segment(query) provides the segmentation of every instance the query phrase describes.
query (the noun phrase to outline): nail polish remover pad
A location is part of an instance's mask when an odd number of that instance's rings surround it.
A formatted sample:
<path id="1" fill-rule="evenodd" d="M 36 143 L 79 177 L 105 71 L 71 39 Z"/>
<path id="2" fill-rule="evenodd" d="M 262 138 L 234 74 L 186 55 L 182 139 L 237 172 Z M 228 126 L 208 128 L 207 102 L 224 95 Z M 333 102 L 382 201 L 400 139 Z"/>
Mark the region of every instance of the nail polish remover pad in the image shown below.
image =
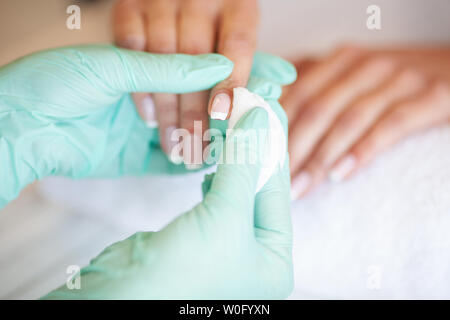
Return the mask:
<path id="1" fill-rule="evenodd" d="M 265 156 L 258 181 L 256 192 L 259 192 L 275 171 L 284 166 L 287 148 L 285 132 L 282 125 L 278 117 L 267 102 L 257 94 L 251 92 L 245 88 L 239 87 L 233 89 L 233 106 L 230 118 L 228 124 L 228 129 L 233 129 L 236 124 L 243 115 L 248 111 L 256 107 L 260 107 L 266 110 L 268 114 L 269 126 L 267 141 L 264 152 Z"/>

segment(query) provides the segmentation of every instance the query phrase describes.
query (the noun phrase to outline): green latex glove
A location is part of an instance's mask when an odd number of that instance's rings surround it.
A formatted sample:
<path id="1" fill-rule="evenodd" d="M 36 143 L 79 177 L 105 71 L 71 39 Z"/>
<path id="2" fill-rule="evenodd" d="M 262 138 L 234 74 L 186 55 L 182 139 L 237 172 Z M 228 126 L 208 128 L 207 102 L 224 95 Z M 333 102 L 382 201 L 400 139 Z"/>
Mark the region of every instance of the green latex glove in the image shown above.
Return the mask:
<path id="1" fill-rule="evenodd" d="M 81 271 L 81 290 L 70 290 L 65 285 L 47 295 L 45 299 L 277 299 L 286 298 L 293 288 L 292 243 L 288 163 L 274 175 L 255 197 L 255 192 L 261 164 L 220 164 L 214 177 L 209 176 L 204 184 L 205 196 L 203 201 L 191 210 L 179 217 L 159 232 L 140 232 L 123 241 L 111 245 Z M 237 127 L 243 129 L 267 129 L 268 123 L 266 110 L 255 108 L 242 117 Z M 238 152 L 255 152 L 253 144 L 246 144 L 245 149 Z"/>
<path id="2" fill-rule="evenodd" d="M 47 295 L 44 299 L 117 299 L 121 298 L 154 299 L 277 299 L 286 298 L 293 288 L 292 241 L 290 214 L 290 187 L 288 162 L 276 172 L 255 196 L 255 191 L 261 165 L 261 158 L 254 164 L 236 164 L 226 163 L 218 166 L 217 174 L 207 176 L 203 185 L 204 200 L 190 211 L 183 214 L 159 232 L 140 232 L 107 248 L 85 268 L 81 272 L 81 290 L 71 290 L 63 286 Z M 287 119 L 277 100 L 281 92 L 280 84 L 292 82 L 295 78 L 295 71 L 292 66 L 280 59 L 261 54 L 256 57 L 251 79 L 248 88 L 265 98 L 278 115 L 287 131 Z M 254 108 L 242 117 L 236 127 L 244 130 L 268 128 L 267 112 L 260 108 Z M 256 152 L 254 144 L 239 144 L 240 152 Z M 265 137 L 260 137 L 259 143 L 264 143 Z"/>
<path id="3" fill-rule="evenodd" d="M 183 55 L 156 55 L 122 50 L 109 46 L 87 46 L 53 50 L 28 56 L 0 69 L 0 208 L 17 195 L 21 188 L 33 180 L 50 175 L 63 175 L 76 178 L 92 176 L 119 176 L 125 174 L 144 174 L 150 172 L 184 172 L 184 167 L 171 164 L 159 148 L 155 130 L 148 129 L 139 119 L 128 93 L 136 91 L 180 93 L 208 89 L 229 75 L 233 66 L 226 58 L 216 55 L 192 57 Z M 68 290 L 64 287 L 50 294 L 48 298 L 282 298 L 288 295 L 292 286 L 291 235 L 289 212 L 289 184 L 288 165 L 281 171 L 276 173 L 256 196 L 254 192 L 260 165 L 220 165 L 216 177 L 209 176 L 204 184 L 205 200 L 158 233 L 139 233 L 108 248 L 82 272 L 82 290 Z M 269 55 L 257 54 L 248 88 L 270 102 L 286 126 L 286 117 L 276 101 L 281 93 L 281 85 L 295 80 L 295 68 L 282 60 Z M 255 108 L 238 124 L 243 129 L 267 127 L 265 112 Z"/>
<path id="4" fill-rule="evenodd" d="M 157 131 L 147 128 L 136 113 L 134 105 L 128 92 L 160 92 L 183 93 L 208 89 L 231 74 L 233 63 L 223 56 L 212 54 L 196 56 L 180 55 L 157 55 L 121 49 L 107 45 L 91 45 L 56 49 L 32 54 L 0 68 L 0 209 L 17 196 L 22 188 L 33 181 L 51 175 L 60 175 L 74 178 L 91 177 L 117 177 L 125 174 L 136 175 L 152 172 L 163 173 L 185 172 L 184 165 L 173 165 L 159 148 Z"/>
<path id="5" fill-rule="evenodd" d="M 0 68 L 0 209 L 17 196 L 22 188 L 31 182 L 47 176 L 58 175 L 74 178 L 93 177 L 118 177 L 124 175 L 140 175 L 150 173 L 186 173 L 185 165 L 176 165 L 170 162 L 160 148 L 157 130 L 147 128 L 136 112 L 129 92 L 161 92 L 182 93 L 207 89 L 226 78 L 232 71 L 233 64 L 223 56 L 212 54 L 196 56 L 180 55 L 158 55 L 126 50 L 107 45 L 91 45 L 55 49 L 32 54 Z M 255 55 L 251 84 L 268 99 L 280 95 L 280 85 L 293 80 L 293 74 L 290 65 L 276 57 L 260 53 Z"/>

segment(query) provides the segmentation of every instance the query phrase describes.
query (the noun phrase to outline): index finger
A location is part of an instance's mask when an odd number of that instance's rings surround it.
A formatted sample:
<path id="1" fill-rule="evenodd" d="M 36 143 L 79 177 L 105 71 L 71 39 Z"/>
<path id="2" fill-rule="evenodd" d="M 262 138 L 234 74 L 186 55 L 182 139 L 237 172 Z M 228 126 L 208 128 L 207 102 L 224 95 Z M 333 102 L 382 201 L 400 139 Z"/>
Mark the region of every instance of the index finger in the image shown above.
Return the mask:
<path id="1" fill-rule="evenodd" d="M 228 0 L 224 2 L 223 13 L 221 17 L 217 52 L 225 56 L 234 62 L 234 68 L 232 73 L 229 77 L 214 88 L 211 93 L 211 99 L 208 110 L 213 119 L 225 120 L 231 111 L 232 89 L 236 87 L 246 86 L 252 66 L 253 57 L 256 46 L 257 30 L 259 17 L 257 0 Z"/>

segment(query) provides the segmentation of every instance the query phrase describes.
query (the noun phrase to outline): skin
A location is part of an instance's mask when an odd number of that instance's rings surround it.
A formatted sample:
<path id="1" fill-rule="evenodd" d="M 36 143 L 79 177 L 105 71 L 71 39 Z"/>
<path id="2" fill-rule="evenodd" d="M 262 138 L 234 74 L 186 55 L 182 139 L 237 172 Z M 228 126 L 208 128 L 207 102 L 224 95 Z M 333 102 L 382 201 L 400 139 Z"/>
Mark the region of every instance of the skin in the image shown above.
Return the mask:
<path id="1" fill-rule="evenodd" d="M 319 60 L 303 59 L 296 64 L 300 76 L 297 81 L 284 91 L 281 103 L 287 112 L 290 127 L 289 142 L 292 182 L 292 197 L 295 199 L 303 197 L 327 178 L 336 182 L 349 178 L 389 147 L 401 140 L 417 132 L 436 126 L 448 123 L 450 118 L 450 48 L 431 49 L 367 50 L 355 47 L 344 47 Z"/>
<path id="2" fill-rule="evenodd" d="M 185 128 L 190 134 L 194 134 L 194 121 L 201 121 L 202 126 L 201 135 L 207 130 L 214 99 L 218 94 L 223 93 L 232 101 L 232 88 L 247 85 L 256 44 L 258 21 L 258 0 L 118 0 L 115 5 L 113 16 L 113 24 L 115 40 L 118 45 L 132 50 L 143 50 L 154 53 L 175 53 L 198 54 L 217 52 L 224 55 L 235 63 L 231 76 L 209 91 L 178 95 L 162 93 L 149 95 L 148 93 L 136 93 L 133 97 L 139 113 L 149 126 L 159 126 L 162 148 L 169 155 L 178 141 L 171 141 L 171 134 L 175 128 Z M 186 164 L 193 159 L 184 159 Z M 191 135 L 195 139 L 201 139 L 201 137 Z M 230 104 L 227 116 L 231 110 Z"/>

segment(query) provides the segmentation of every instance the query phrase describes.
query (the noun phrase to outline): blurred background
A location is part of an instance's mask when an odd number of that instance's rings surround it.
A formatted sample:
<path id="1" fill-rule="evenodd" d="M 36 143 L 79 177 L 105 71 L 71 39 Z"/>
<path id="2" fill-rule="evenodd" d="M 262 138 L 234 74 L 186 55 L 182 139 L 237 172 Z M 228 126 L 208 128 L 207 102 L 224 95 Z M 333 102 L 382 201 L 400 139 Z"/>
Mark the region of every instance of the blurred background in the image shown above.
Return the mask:
<path id="1" fill-rule="evenodd" d="M 450 254 L 450 241 L 446 234 L 449 226 L 450 200 L 447 194 L 437 190 L 449 190 L 450 132 L 445 128 L 404 144 L 384 157 L 384 166 L 375 166 L 364 175 L 336 190 L 326 186 L 318 193 L 293 207 L 295 236 L 296 286 L 292 298 L 396 298 L 450 297 Z M 157 230 L 179 213 L 192 207 L 200 198 L 200 183 L 203 176 L 202 172 L 185 177 L 129 178 L 114 181 L 96 180 L 75 182 L 57 178 L 48 179 L 30 186 L 0 213 L 0 299 L 30 299 L 38 297 L 66 281 L 68 265 L 84 265 L 107 245 L 139 230 Z M 262 10 L 259 49 L 287 57 L 325 52 L 342 43 L 356 43 L 371 46 L 448 44 L 450 40 L 450 0 L 353 0 L 327 1 L 260 0 Z M 84 1 L 40 0 L 0 0 L 0 65 L 37 50 L 66 45 L 112 41 L 111 18 L 112 0 Z M 382 29 L 370 31 L 366 26 L 366 7 L 376 3 L 381 9 Z M 81 30 L 70 30 L 66 27 L 67 7 L 72 4 L 81 6 Z M 372 270 L 383 272 L 383 285 L 374 291 L 368 286 Z M 431 159 L 415 153 L 417 143 L 434 155 Z M 390 192 L 390 198 L 377 195 L 377 187 Z M 408 159 L 409 172 L 405 166 L 404 159 Z M 411 185 L 419 186 L 411 191 Z M 439 177 L 434 173 L 439 169 Z"/>

